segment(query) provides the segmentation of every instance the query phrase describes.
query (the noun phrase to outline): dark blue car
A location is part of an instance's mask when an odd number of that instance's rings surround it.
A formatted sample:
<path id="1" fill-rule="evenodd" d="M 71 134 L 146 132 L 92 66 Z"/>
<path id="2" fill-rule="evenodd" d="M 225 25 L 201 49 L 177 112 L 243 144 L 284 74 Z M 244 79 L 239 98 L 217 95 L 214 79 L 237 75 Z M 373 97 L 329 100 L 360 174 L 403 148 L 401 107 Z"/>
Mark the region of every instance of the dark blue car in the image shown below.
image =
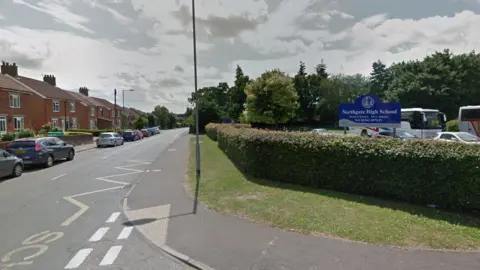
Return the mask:
<path id="1" fill-rule="evenodd" d="M 140 139 L 138 134 L 137 131 L 133 131 L 131 130 L 129 131 L 125 131 L 123 134 L 124 141 L 135 141 L 139 139 Z"/>
<path id="2" fill-rule="evenodd" d="M 73 145 L 68 144 L 56 137 L 45 137 L 41 138 L 32 138 L 18 139 L 7 145 L 6 151 L 22 159 L 25 165 L 42 165 L 46 167 L 52 167 L 55 161 L 65 159 L 70 160 L 74 160 L 75 151 Z"/>

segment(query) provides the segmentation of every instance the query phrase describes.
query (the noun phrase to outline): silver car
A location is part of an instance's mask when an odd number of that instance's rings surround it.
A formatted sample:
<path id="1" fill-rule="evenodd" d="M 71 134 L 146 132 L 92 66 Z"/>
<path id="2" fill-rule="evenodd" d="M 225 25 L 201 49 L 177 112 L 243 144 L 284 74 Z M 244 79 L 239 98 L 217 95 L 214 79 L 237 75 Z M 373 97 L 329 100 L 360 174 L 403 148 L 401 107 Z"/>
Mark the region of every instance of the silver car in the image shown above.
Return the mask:
<path id="1" fill-rule="evenodd" d="M 0 149 L 0 178 L 3 177 L 7 176 L 18 177 L 22 175 L 24 165 L 22 159 L 19 158 L 7 152 Z"/>
<path id="2" fill-rule="evenodd" d="M 101 133 L 98 138 L 97 141 L 97 147 L 110 146 L 124 145 L 124 139 L 119 133 L 113 132 L 107 132 L 105 133 Z"/>

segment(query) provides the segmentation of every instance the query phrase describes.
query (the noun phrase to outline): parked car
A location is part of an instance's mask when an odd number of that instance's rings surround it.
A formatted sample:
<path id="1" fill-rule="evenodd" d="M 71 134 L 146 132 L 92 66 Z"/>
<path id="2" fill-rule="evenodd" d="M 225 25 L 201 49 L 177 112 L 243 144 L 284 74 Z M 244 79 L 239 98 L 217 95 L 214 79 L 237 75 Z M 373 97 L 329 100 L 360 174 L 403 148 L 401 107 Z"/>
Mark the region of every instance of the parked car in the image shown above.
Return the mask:
<path id="1" fill-rule="evenodd" d="M 155 135 L 158 134 L 155 128 L 148 128 L 147 130 L 149 131 L 151 135 Z"/>
<path id="2" fill-rule="evenodd" d="M 147 129 L 142 129 L 141 131 L 144 137 L 150 137 L 152 135 L 151 132 Z"/>
<path id="3" fill-rule="evenodd" d="M 123 137 L 124 141 L 135 141 L 139 139 L 140 139 L 138 134 L 137 131 L 132 130 L 128 130 L 123 133 Z"/>
<path id="4" fill-rule="evenodd" d="M 143 134 L 140 130 L 135 130 L 135 132 L 137 132 L 138 137 L 141 139 L 143 139 L 144 135 Z"/>
<path id="5" fill-rule="evenodd" d="M 0 177 L 5 177 L 9 176 L 14 177 L 18 177 L 22 175 L 24 165 L 22 159 L 15 156 L 5 151 L 0 149 Z"/>
<path id="6" fill-rule="evenodd" d="M 124 139 L 119 133 L 113 132 L 108 132 L 104 133 L 101 133 L 98 138 L 97 141 L 97 147 L 109 146 L 113 146 L 114 147 L 118 145 L 123 145 L 124 143 Z"/>
<path id="7" fill-rule="evenodd" d="M 467 132 L 439 132 L 435 138 L 433 139 L 436 140 L 452 142 L 457 142 L 469 144 L 479 144 L 480 142 L 480 138 Z"/>
<path id="8" fill-rule="evenodd" d="M 400 131 L 400 130 L 395 132 L 395 138 L 402 140 L 406 140 L 417 139 L 419 138 L 413 134 L 410 133 L 405 131 Z M 393 131 L 382 131 L 384 132 L 379 132 L 377 138 L 393 138 Z"/>
<path id="9" fill-rule="evenodd" d="M 75 153 L 74 146 L 66 143 L 57 137 L 45 137 L 41 138 L 33 138 L 17 139 L 6 146 L 6 151 L 22 159 L 25 165 L 44 165 L 45 167 L 49 167 L 53 166 L 54 162 L 60 160 L 65 159 L 70 161 L 74 159 Z"/>
<path id="10" fill-rule="evenodd" d="M 322 133 L 328 133 L 328 130 L 321 128 L 316 128 L 318 129 L 314 129 L 310 132 L 317 134 Z"/>

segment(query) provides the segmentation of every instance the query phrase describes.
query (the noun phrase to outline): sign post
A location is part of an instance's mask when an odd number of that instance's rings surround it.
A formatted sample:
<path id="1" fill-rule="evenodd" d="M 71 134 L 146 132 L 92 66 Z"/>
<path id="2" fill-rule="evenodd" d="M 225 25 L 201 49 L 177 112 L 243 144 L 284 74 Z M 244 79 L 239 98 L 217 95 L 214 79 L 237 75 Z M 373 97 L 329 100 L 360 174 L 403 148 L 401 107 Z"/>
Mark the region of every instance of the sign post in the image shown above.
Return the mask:
<path id="1" fill-rule="evenodd" d="M 401 127 L 401 104 L 397 102 L 393 102 L 383 103 L 376 95 L 367 94 L 357 98 L 353 104 L 339 104 L 339 126 L 344 128 L 351 127 L 372 127 L 393 128 L 394 136 L 396 132 L 396 128 Z"/>

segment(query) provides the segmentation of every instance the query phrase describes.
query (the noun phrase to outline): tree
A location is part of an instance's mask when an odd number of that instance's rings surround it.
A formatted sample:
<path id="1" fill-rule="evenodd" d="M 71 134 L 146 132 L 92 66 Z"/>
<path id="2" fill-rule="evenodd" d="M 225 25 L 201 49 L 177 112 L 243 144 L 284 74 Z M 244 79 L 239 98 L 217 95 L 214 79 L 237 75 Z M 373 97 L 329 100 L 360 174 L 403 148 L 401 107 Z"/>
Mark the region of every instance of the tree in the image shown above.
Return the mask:
<path id="1" fill-rule="evenodd" d="M 247 97 L 246 102 L 246 111 L 247 119 L 251 122 L 270 124 L 274 124 L 276 126 L 281 123 L 285 123 L 295 116 L 295 113 L 298 108 L 298 99 L 292 78 L 277 69 L 276 70 L 268 71 L 264 73 L 258 78 L 247 85 L 246 90 Z"/>
<path id="2" fill-rule="evenodd" d="M 228 116 L 238 122 L 241 115 L 244 110 L 244 105 L 246 101 L 245 87 L 251 79 L 248 76 L 244 75 L 243 71 L 240 66 L 237 65 L 235 79 L 234 86 L 229 89 L 227 94 L 228 96 L 228 109 L 227 107 Z"/>
<path id="3" fill-rule="evenodd" d="M 327 65 L 325 64 L 323 59 L 322 59 L 320 64 L 317 65 L 315 69 L 316 70 L 316 74 L 322 78 L 323 79 L 327 79 L 329 75 L 328 74 L 326 71 L 327 67 Z"/>
<path id="4" fill-rule="evenodd" d="M 146 127 L 147 125 L 147 119 L 145 119 L 145 118 L 141 116 L 137 118 L 134 123 L 134 127 L 137 129 L 141 129 Z"/>
<path id="5" fill-rule="evenodd" d="M 382 98 L 384 98 L 387 91 L 391 83 L 391 77 L 392 77 L 389 69 L 379 60 L 372 64 L 372 72 L 370 73 L 371 87 L 371 93 L 378 96 Z"/>
<path id="6" fill-rule="evenodd" d="M 153 114 L 149 113 L 147 115 L 147 125 L 150 127 L 156 126 L 156 122 L 157 122 L 156 118 Z"/>
<path id="7" fill-rule="evenodd" d="M 157 105 L 152 112 L 153 115 L 155 115 L 157 124 L 158 125 L 162 128 L 164 128 L 168 125 L 169 117 L 169 110 L 164 106 Z"/>

